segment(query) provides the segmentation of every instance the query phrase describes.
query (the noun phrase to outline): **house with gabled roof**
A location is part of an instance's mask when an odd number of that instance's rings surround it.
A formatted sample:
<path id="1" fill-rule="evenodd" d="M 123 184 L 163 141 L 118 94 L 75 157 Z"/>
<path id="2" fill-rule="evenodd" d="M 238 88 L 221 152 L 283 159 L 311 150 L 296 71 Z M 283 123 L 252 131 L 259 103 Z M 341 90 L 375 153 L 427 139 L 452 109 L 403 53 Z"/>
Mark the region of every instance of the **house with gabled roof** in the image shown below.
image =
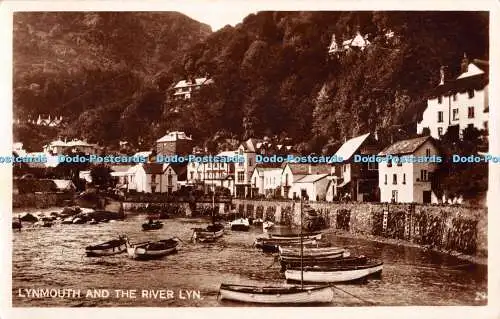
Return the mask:
<path id="1" fill-rule="evenodd" d="M 378 200 L 377 195 L 378 173 L 378 163 L 356 161 L 356 156 L 365 156 L 376 155 L 380 150 L 377 139 L 369 133 L 367 133 L 348 140 L 338 149 L 334 156 L 337 159 L 342 159 L 342 161 L 333 163 L 331 175 L 332 175 L 331 182 L 328 187 L 327 200 L 331 201 L 336 198 L 339 199 L 346 198 L 352 200 L 361 202 Z"/>
<path id="2" fill-rule="evenodd" d="M 130 168 L 126 174 L 128 178 L 127 189 L 139 192 L 152 193 L 172 193 L 180 188 L 181 184 L 186 182 L 187 170 L 187 164 L 177 163 L 170 163 L 166 164 L 156 163 L 140 163 Z"/>
<path id="3" fill-rule="evenodd" d="M 379 164 L 379 176 L 380 202 L 410 203 L 437 203 L 438 201 L 432 187 L 433 174 L 438 168 L 438 159 L 440 152 L 434 140 L 431 136 L 426 136 L 399 141 L 383 149 L 378 155 L 387 158 L 391 156 L 400 160 L 388 160 Z M 401 161 L 403 158 L 412 160 Z"/>
<path id="4" fill-rule="evenodd" d="M 422 120 L 417 123 L 417 133 L 422 134 L 426 128 L 430 130 L 430 135 L 434 138 L 439 139 L 448 132 L 457 138 L 463 136 L 463 130 L 469 127 L 473 127 L 479 130 L 484 130 L 488 131 L 489 113 L 489 73 L 488 75 L 489 64 L 487 61 L 475 60 L 471 64 L 465 55 L 461 64 L 460 74 L 456 79 L 448 80 L 446 74 L 447 71 L 445 67 L 441 67 L 440 74 L 440 82 L 429 94 L 427 101 L 427 107 L 422 116 Z"/>

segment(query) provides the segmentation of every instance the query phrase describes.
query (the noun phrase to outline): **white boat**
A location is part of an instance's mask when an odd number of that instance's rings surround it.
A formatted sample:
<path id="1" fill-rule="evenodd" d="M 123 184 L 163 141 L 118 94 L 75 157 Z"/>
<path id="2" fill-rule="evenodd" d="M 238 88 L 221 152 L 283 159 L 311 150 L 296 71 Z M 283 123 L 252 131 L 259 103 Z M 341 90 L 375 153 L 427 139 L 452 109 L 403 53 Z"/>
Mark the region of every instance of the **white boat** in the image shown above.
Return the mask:
<path id="1" fill-rule="evenodd" d="M 203 242 L 211 242 L 224 235 L 224 225 L 220 224 L 211 224 L 213 225 L 209 225 L 205 228 L 193 228 L 193 232 L 192 239 L 194 242 L 198 241 Z"/>
<path id="2" fill-rule="evenodd" d="M 296 256 L 300 257 L 301 253 L 302 252 L 304 257 L 322 257 L 334 255 L 338 255 L 340 256 L 345 252 L 345 248 L 335 247 L 303 247 L 302 251 L 300 247 L 288 247 L 280 246 L 279 251 L 280 255 L 285 256 L 292 256 L 292 257 Z"/>
<path id="3" fill-rule="evenodd" d="M 382 272 L 383 266 L 383 262 L 374 261 L 363 265 L 322 267 L 321 266 L 307 267 L 303 268 L 303 281 L 306 282 L 325 283 L 346 282 L 361 279 L 374 274 Z M 292 268 L 285 271 L 285 276 L 287 280 L 301 281 L 301 268 Z"/>
<path id="4" fill-rule="evenodd" d="M 300 288 L 300 286 L 280 287 L 262 287 L 227 284 L 222 284 L 219 291 L 221 299 L 232 300 L 250 303 L 279 304 L 330 303 L 333 298 L 333 291 L 331 287 L 327 286 Z"/>
<path id="5" fill-rule="evenodd" d="M 165 256 L 172 253 L 176 251 L 179 245 L 179 239 L 174 237 L 166 240 L 161 240 L 154 242 L 147 242 L 132 244 L 127 240 L 127 252 L 129 257 L 135 259 L 140 259 L 144 260 L 157 258 Z"/>
<path id="6" fill-rule="evenodd" d="M 273 228 L 274 228 L 274 223 L 270 221 L 266 221 L 264 222 L 263 222 L 262 226 L 264 231 L 267 231 Z"/>
<path id="7" fill-rule="evenodd" d="M 115 239 L 99 244 L 85 247 L 86 255 L 89 257 L 107 256 L 112 255 L 119 254 L 126 251 L 126 240 L 120 236 L 119 239 Z"/>
<path id="8" fill-rule="evenodd" d="M 301 239 L 301 235 L 299 234 L 275 234 L 269 233 L 267 238 L 278 241 L 300 241 Z M 302 240 L 310 240 L 308 239 L 315 240 L 319 240 L 323 237 L 321 232 L 312 232 L 314 233 L 310 233 L 304 234 L 302 236 Z"/>
<path id="9" fill-rule="evenodd" d="M 250 223 L 248 219 L 246 218 L 240 218 L 235 220 L 230 223 L 231 229 L 231 230 L 236 231 L 248 231 L 250 227 Z"/>

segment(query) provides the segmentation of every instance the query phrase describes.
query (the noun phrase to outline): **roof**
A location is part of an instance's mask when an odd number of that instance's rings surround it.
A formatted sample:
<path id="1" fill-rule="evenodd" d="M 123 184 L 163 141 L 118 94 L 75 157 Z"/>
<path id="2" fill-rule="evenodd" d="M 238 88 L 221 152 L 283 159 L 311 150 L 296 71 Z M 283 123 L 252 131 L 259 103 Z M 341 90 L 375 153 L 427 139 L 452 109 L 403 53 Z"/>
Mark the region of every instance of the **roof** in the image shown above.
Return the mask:
<path id="1" fill-rule="evenodd" d="M 200 85 L 213 83 L 213 80 L 209 79 L 205 78 L 207 77 L 203 77 L 201 78 L 197 78 L 194 80 L 194 84 L 192 81 L 188 80 L 182 80 L 177 83 L 174 87 L 175 88 L 187 87 L 192 86 L 198 86 Z"/>
<path id="2" fill-rule="evenodd" d="M 300 174 L 305 175 L 309 173 L 309 164 L 290 163 L 285 164 L 289 166 L 292 173 L 293 174 Z"/>
<path id="3" fill-rule="evenodd" d="M 237 151 L 223 151 L 216 155 L 219 157 L 233 157 L 237 155 Z"/>
<path id="4" fill-rule="evenodd" d="M 310 165 L 310 170 L 311 174 L 330 174 L 332 169 L 332 165 L 330 164 L 318 164 L 314 165 Z"/>
<path id="5" fill-rule="evenodd" d="M 180 140 L 192 140 L 190 136 L 189 138 L 185 133 L 186 132 L 177 131 L 173 131 L 175 132 L 171 132 L 165 135 L 156 141 L 157 142 L 168 142 Z"/>
<path id="6" fill-rule="evenodd" d="M 430 136 L 421 137 L 399 141 L 387 147 L 378 154 L 381 155 L 392 155 L 407 154 L 411 154 L 415 152 L 418 148 L 431 138 Z"/>
<path id="7" fill-rule="evenodd" d="M 479 67 L 473 63 L 469 63 L 468 66 L 468 71 L 463 73 L 454 80 L 451 80 L 439 85 L 434 88 L 429 97 L 435 97 L 441 95 L 450 95 L 459 92 L 464 92 L 470 89 L 481 90 L 489 83 L 489 79 L 488 72 L 484 71 L 488 69 L 488 66 L 483 66 L 484 70 Z"/>
<path id="8" fill-rule="evenodd" d="M 149 158 L 150 154 L 151 156 L 152 151 L 141 151 L 136 153 L 132 156 L 137 157 L 142 157 Z"/>
<path id="9" fill-rule="evenodd" d="M 459 79 L 460 79 L 477 75 L 484 74 L 484 71 L 479 68 L 474 64 L 473 63 L 469 63 L 467 72 L 462 73 L 461 75 L 456 78 Z"/>
<path id="10" fill-rule="evenodd" d="M 310 175 L 306 175 L 302 178 L 298 180 L 294 181 L 294 183 L 313 183 L 318 181 L 328 176 L 328 174 L 308 174 Z"/>
<path id="11" fill-rule="evenodd" d="M 341 157 L 344 161 L 348 161 L 360 147 L 370 134 L 371 133 L 366 133 L 366 134 L 352 138 L 345 142 L 334 155 L 338 158 Z"/>
<path id="12" fill-rule="evenodd" d="M 177 176 L 181 176 L 188 173 L 187 172 L 188 163 L 168 163 L 165 167 L 165 168 L 170 167 L 173 169 Z"/>
<path id="13" fill-rule="evenodd" d="M 76 188 L 72 181 L 70 180 L 56 179 L 51 180 L 56 184 L 57 189 L 62 190 L 69 190 L 74 189 Z"/>
<path id="14" fill-rule="evenodd" d="M 66 143 L 66 146 L 93 146 L 93 145 L 86 142 L 87 141 L 77 140 L 73 140 L 71 141 Z"/>
<path id="15" fill-rule="evenodd" d="M 163 174 L 163 165 L 160 163 L 144 163 L 142 166 L 146 174 Z"/>
<path id="16" fill-rule="evenodd" d="M 131 165 L 111 165 L 111 167 L 110 167 L 113 172 L 126 172 L 133 166 Z"/>
<path id="17" fill-rule="evenodd" d="M 260 145 L 261 147 L 263 140 L 261 139 L 249 138 L 249 139 L 239 144 L 243 146 L 245 151 L 254 152 L 256 152 Z"/>

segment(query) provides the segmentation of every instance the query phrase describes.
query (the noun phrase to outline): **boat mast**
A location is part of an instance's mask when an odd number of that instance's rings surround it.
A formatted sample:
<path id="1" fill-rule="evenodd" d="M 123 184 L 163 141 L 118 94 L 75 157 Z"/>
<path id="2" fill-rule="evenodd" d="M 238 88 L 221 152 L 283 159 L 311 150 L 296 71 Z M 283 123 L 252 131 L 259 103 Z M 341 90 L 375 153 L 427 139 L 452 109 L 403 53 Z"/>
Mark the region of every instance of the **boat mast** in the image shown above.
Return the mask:
<path id="1" fill-rule="evenodd" d="M 212 224 L 215 225 L 215 189 L 214 187 L 214 191 L 212 199 Z"/>
<path id="2" fill-rule="evenodd" d="M 303 245 L 302 226 L 302 206 L 303 208 L 302 201 L 302 196 L 301 194 L 300 203 L 300 242 L 301 254 L 300 252 L 301 260 L 301 289 L 303 289 Z"/>

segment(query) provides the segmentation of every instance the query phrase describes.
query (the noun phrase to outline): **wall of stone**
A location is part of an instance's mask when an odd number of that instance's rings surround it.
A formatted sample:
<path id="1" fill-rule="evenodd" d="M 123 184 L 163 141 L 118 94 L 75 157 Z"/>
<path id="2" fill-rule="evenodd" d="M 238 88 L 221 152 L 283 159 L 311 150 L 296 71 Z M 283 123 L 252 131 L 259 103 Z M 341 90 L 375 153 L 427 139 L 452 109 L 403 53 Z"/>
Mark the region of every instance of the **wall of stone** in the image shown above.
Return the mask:
<path id="1" fill-rule="evenodd" d="M 436 248 L 442 250 L 451 250 L 470 255 L 487 256 L 487 208 L 441 205 L 359 203 L 323 203 L 311 202 L 309 204 L 325 220 L 327 228 L 345 231 L 362 236 L 376 236 L 407 241 L 428 247 Z M 245 212 L 245 216 L 255 218 L 264 216 L 277 223 L 284 225 L 300 225 L 300 204 L 290 201 L 250 200 L 236 199 L 232 201 L 240 213 Z"/>
<path id="2" fill-rule="evenodd" d="M 44 208 L 61 205 L 63 204 L 64 198 L 58 194 L 52 193 L 30 193 L 28 194 L 13 194 L 12 200 L 12 204 L 14 208 L 23 208 L 27 207 Z"/>

